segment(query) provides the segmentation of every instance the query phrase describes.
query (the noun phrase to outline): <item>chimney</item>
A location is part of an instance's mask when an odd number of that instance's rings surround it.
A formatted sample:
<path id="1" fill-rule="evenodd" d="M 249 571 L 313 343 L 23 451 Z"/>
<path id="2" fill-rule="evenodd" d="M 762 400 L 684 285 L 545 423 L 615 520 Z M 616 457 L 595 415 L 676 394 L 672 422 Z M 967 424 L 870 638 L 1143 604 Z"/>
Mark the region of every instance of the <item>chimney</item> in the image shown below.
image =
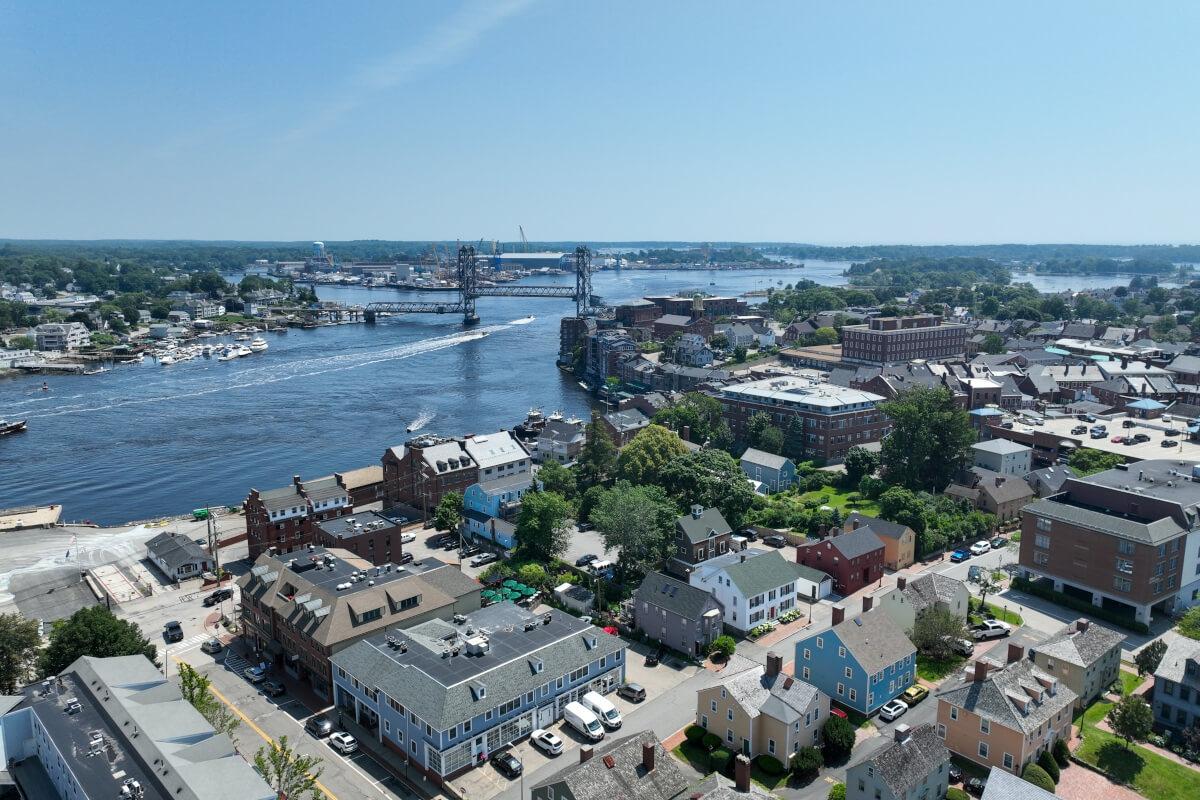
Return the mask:
<path id="1" fill-rule="evenodd" d="M 911 737 L 911 729 L 909 725 L 902 723 L 897 725 L 894 731 L 894 741 L 904 743 Z"/>
<path id="2" fill-rule="evenodd" d="M 908 578 L 901 576 L 896 578 L 896 582 L 897 588 L 902 591 L 906 588 Z"/>
<path id="3" fill-rule="evenodd" d="M 765 675 L 768 677 L 774 677 L 780 674 L 783 664 L 781 656 L 774 652 L 768 652 L 766 659 L 766 664 Z"/>
<path id="4" fill-rule="evenodd" d="M 863 596 L 862 610 L 864 614 L 872 609 L 873 605 L 873 597 L 869 596 Z"/>
<path id="5" fill-rule="evenodd" d="M 580 748 L 579 763 L 584 763 L 590 760 L 593 754 L 593 748 L 589 746 L 584 746 Z"/>
<path id="6" fill-rule="evenodd" d="M 849 530 L 852 531 L 857 530 L 860 524 L 860 520 L 856 517 L 849 520 Z"/>
<path id="7" fill-rule="evenodd" d="M 747 756 L 742 754 L 738 754 L 735 759 L 734 771 L 735 775 L 735 787 L 738 792 L 743 793 L 748 793 L 750 789 L 750 762 Z"/>
<path id="8" fill-rule="evenodd" d="M 655 745 L 652 741 L 642 744 L 642 764 L 647 772 L 653 771 L 655 764 Z"/>
<path id="9" fill-rule="evenodd" d="M 845 608 L 842 606 L 836 605 L 832 607 L 832 625 L 837 625 L 843 622 L 845 617 Z"/>
<path id="10" fill-rule="evenodd" d="M 682 439 L 686 441 L 690 441 L 690 426 L 684 425 L 681 429 L 681 435 Z"/>
<path id="11" fill-rule="evenodd" d="M 1081 618 L 1076 621 L 1075 627 L 1077 632 L 1082 633 L 1086 632 L 1090 625 L 1090 620 L 1083 618 Z"/>
<path id="12" fill-rule="evenodd" d="M 1001 476 L 996 476 L 994 479 L 994 483 L 997 487 L 1001 486 L 1005 482 L 1005 478 Z"/>
<path id="13" fill-rule="evenodd" d="M 293 482 L 295 486 L 299 487 L 301 483 L 300 475 L 296 474 L 293 477 Z"/>
<path id="14" fill-rule="evenodd" d="M 746 556 L 744 553 L 740 555 L 740 562 L 743 563 L 746 561 Z"/>
<path id="15" fill-rule="evenodd" d="M 1024 648 L 1021 644 L 1011 643 L 1008 646 L 1006 664 L 1012 664 L 1021 660 L 1024 656 Z"/>
<path id="16" fill-rule="evenodd" d="M 980 682 L 986 679 L 989 666 L 987 662 L 978 659 L 975 663 L 974 667 L 973 682 Z"/>

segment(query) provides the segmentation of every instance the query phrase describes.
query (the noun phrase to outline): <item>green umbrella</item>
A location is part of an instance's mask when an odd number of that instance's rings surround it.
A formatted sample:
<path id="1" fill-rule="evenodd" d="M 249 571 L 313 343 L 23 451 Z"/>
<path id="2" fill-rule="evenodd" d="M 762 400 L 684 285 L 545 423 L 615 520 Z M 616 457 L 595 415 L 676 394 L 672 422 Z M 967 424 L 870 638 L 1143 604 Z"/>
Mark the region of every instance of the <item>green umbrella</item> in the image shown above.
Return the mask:
<path id="1" fill-rule="evenodd" d="M 530 597 L 536 594 L 537 590 L 531 587 L 526 586 L 522 591 L 521 589 L 521 594 L 526 597 Z"/>
<path id="2" fill-rule="evenodd" d="M 504 581 L 502 585 L 506 589 L 515 587 L 519 583 L 514 579 L 511 578 Z"/>
<path id="3" fill-rule="evenodd" d="M 490 589 L 486 589 L 481 592 L 481 598 L 486 599 L 494 599 L 496 596 L 496 592 Z"/>

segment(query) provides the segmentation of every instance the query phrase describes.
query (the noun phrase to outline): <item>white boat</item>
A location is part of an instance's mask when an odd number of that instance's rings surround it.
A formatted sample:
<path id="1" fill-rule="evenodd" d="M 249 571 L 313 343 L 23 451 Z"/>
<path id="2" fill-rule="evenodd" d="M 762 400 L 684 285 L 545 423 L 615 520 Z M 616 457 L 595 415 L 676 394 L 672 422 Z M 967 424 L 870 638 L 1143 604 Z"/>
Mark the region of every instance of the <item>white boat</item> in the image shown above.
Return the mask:
<path id="1" fill-rule="evenodd" d="M 217 360 L 222 362 L 235 360 L 237 357 L 236 351 L 226 351 L 223 355 L 219 356 Z"/>
<path id="2" fill-rule="evenodd" d="M 237 349 L 236 353 L 238 357 L 243 357 L 251 355 L 252 351 L 246 346 L 242 346 Z"/>
<path id="3" fill-rule="evenodd" d="M 267 342 L 262 337 L 255 337 L 250 343 L 249 347 L 252 352 L 262 352 L 267 350 L 269 346 Z"/>
<path id="4" fill-rule="evenodd" d="M 250 341 L 251 337 L 245 334 L 242 334 L 235 337 L 235 341 Z"/>
<path id="5" fill-rule="evenodd" d="M 168 355 L 164 355 L 159 359 L 159 363 L 164 366 L 172 365 L 176 363 L 176 359 L 173 357 Z"/>

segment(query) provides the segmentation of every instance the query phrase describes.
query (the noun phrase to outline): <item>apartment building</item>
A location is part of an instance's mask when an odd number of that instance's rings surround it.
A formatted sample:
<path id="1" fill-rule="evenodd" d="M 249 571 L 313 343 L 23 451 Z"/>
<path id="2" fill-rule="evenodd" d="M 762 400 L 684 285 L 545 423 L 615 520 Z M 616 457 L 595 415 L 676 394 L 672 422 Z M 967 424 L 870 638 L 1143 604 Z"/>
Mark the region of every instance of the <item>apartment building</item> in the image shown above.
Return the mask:
<path id="1" fill-rule="evenodd" d="M 401 519 L 371 511 L 364 511 L 315 523 L 312 543 L 320 547 L 343 549 L 376 565 L 400 561 L 403 553 L 401 538 Z"/>
<path id="2" fill-rule="evenodd" d="M 688 583 L 711 593 L 724 609 L 723 621 L 726 627 L 743 634 L 762 622 L 770 620 L 795 607 L 800 600 L 818 596 L 827 577 L 824 573 L 787 561 L 779 552 L 752 549 L 711 558 L 697 565 L 688 576 Z"/>
<path id="3" fill-rule="evenodd" d="M 1171 640 L 1154 674 L 1153 703 L 1155 722 L 1159 727 L 1177 730 L 1200 726 L 1200 642 L 1177 635 Z"/>
<path id="4" fill-rule="evenodd" d="M 837 532 L 825 539 L 802 544 L 796 549 L 796 562 L 821 571 L 833 577 L 833 591 L 843 595 L 849 595 L 882 578 L 886 552 L 883 540 L 868 527 L 862 526 L 848 532 Z"/>
<path id="5" fill-rule="evenodd" d="M 801 747 L 819 746 L 821 729 L 829 715 L 829 698 L 812 685 L 783 673 L 783 657 L 773 652 L 767 654 L 765 666 L 757 665 L 727 679 L 722 683 L 697 691 L 696 724 L 722 739 L 724 748 L 754 758 L 760 755 L 770 755 L 785 765 Z"/>
<path id="6" fill-rule="evenodd" d="M 698 657 L 706 656 L 711 643 L 723 633 L 723 610 L 717 599 L 707 591 L 659 572 L 648 572 L 633 597 L 634 624 L 645 636 L 679 652 Z"/>
<path id="7" fill-rule="evenodd" d="M 938 732 L 951 752 L 982 766 L 999 768 L 1017 775 L 1044 751 L 1050 749 L 1056 739 L 1070 736 L 1072 713 L 1078 697 L 1070 688 L 1026 658 L 1021 645 L 1008 644 L 1007 663 L 1002 667 L 979 659 L 964 679 L 951 681 L 936 695 Z"/>
<path id="8" fill-rule="evenodd" d="M 985 469 L 1002 476 L 1022 478 L 1032 470 L 1032 448 L 1006 439 L 991 439 L 972 445 L 972 465 Z"/>
<path id="9" fill-rule="evenodd" d="M 844 361 L 872 364 L 887 364 L 921 359 L 932 360 L 965 356 L 968 328 L 965 324 L 945 322 L 940 315 L 923 314 L 899 317 L 873 317 L 864 325 L 847 325 L 842 328 L 842 357 Z"/>
<path id="10" fill-rule="evenodd" d="M 312 543 L 314 536 L 314 526 L 324 521 L 353 513 L 353 505 L 349 491 L 340 484 L 336 476 L 328 476 L 303 482 L 297 474 L 289 486 L 268 490 L 252 489 L 243 504 L 250 558 L 254 559 L 271 547 L 276 552 L 288 552 Z"/>
<path id="11" fill-rule="evenodd" d="M 623 641 L 578 618 L 555 610 L 536 615 L 511 603 L 499 603 L 449 620 L 430 620 L 406 629 L 383 628 L 333 655 L 335 693 L 334 702 L 348 728 L 358 736 L 374 738 L 397 763 L 419 771 L 438 786 L 486 760 L 489 754 L 561 719 L 565 706 L 590 691 L 609 693 L 624 681 L 626 659 Z"/>
<path id="12" fill-rule="evenodd" d="M 249 572 L 237 580 L 241 593 L 243 631 L 256 650 L 295 679 L 305 681 L 322 699 L 331 697 L 332 677 L 329 658 L 355 642 L 389 628 L 398 629 L 433 619 L 467 613 L 479 608 L 481 585 L 454 567 L 430 557 L 401 566 L 392 564 L 375 565 L 344 550 L 312 546 L 291 554 L 263 553 Z"/>
<path id="13" fill-rule="evenodd" d="M 905 576 L 897 576 L 895 585 L 878 590 L 872 596 L 875 607 L 885 610 L 901 630 L 908 632 L 913 630 L 917 616 L 930 608 L 953 614 L 965 623 L 968 615 L 969 592 L 965 583 L 943 574 L 928 572 L 912 579 Z"/>
<path id="14" fill-rule="evenodd" d="M 1055 589 L 1090 601 L 1095 605 L 1130 614 L 1135 620 L 1148 624 L 1154 614 L 1169 614 L 1200 602 L 1200 481 L 1200 466 L 1193 462 L 1163 459 L 1141 461 L 1085 477 L 1072 476 L 1063 483 L 1061 492 L 1027 504 L 1022 511 L 1021 570 L 1026 577 L 1050 580 Z"/>
<path id="15" fill-rule="evenodd" d="M 853 510 L 845 519 L 842 528 L 847 531 L 868 530 L 876 535 L 884 544 L 884 566 L 893 571 L 905 568 L 913 564 L 915 560 L 916 533 L 909 526 L 865 515 Z"/>
<path id="16" fill-rule="evenodd" d="M 479 468 L 465 449 L 461 440 L 427 435 L 410 440 L 403 445 L 388 448 L 381 458 L 385 504 L 404 503 L 420 510 L 427 516 L 431 515 L 443 496 L 452 491 L 461 493 L 479 480 Z"/>
<path id="17" fill-rule="evenodd" d="M 840 462 L 851 447 L 881 440 L 890 430 L 890 423 L 876 405 L 885 399 L 879 395 L 822 382 L 817 372 L 756 380 L 724 387 L 718 394 L 727 423 L 735 440 L 745 442 L 749 434 L 748 425 L 752 414 L 766 412 L 774 426 L 786 431 L 796 418 L 804 428 L 804 457 L 833 463 Z"/>

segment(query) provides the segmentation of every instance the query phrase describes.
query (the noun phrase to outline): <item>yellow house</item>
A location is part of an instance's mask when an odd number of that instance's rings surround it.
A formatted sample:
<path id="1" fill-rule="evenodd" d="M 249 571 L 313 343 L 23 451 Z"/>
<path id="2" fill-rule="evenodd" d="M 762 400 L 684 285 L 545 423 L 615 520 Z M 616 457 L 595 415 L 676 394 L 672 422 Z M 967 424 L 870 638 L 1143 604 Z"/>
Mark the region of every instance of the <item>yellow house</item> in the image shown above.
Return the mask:
<path id="1" fill-rule="evenodd" d="M 911 528 L 900 524 L 861 514 L 853 511 L 845 520 L 843 529 L 850 532 L 864 527 L 875 533 L 884 544 L 884 563 L 886 568 L 895 571 L 909 566 L 914 563 L 916 534 Z"/>

